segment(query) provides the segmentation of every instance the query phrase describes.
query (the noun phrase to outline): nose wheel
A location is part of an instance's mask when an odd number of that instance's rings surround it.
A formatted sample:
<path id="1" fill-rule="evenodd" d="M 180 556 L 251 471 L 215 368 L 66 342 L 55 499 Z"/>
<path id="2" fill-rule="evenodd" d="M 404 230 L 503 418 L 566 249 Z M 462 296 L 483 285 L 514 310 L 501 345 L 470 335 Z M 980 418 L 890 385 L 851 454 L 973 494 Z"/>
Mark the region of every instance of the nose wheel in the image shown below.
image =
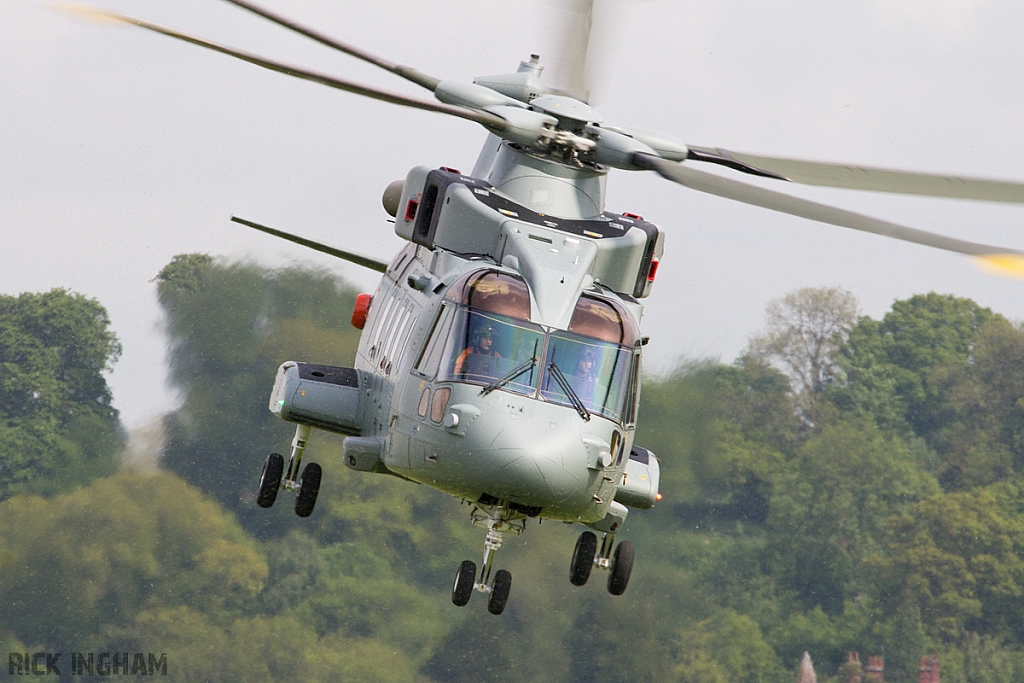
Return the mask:
<path id="1" fill-rule="evenodd" d="M 265 461 L 260 479 L 256 502 L 260 507 L 269 508 L 274 504 L 280 489 L 297 492 L 295 507 L 296 514 L 300 517 L 309 517 L 312 513 L 317 499 L 322 477 L 322 469 L 317 463 L 309 463 L 302 471 L 301 477 L 298 476 L 302 458 L 311 428 L 305 425 L 298 425 L 292 443 L 291 452 L 286 473 L 283 456 L 272 452 Z"/>
<path id="2" fill-rule="evenodd" d="M 596 535 L 590 531 L 585 531 L 578 538 L 570 564 L 570 581 L 573 585 L 581 586 L 586 584 L 594 567 L 610 570 L 607 589 L 613 595 L 622 595 L 626 590 L 632 571 L 635 554 L 635 548 L 631 542 L 623 541 L 616 546 L 613 554 L 614 534 L 605 533 L 602 539 L 600 551 L 598 551 Z"/>
<path id="3" fill-rule="evenodd" d="M 493 563 L 496 552 L 502 545 L 504 533 L 520 534 L 525 528 L 525 520 L 512 518 L 513 513 L 505 508 L 488 508 L 476 507 L 472 515 L 473 523 L 488 529 L 484 544 L 484 553 L 482 567 L 478 578 L 476 564 L 468 559 L 462 562 L 456 575 L 452 591 L 452 603 L 459 607 L 467 605 L 474 591 L 489 595 L 487 609 L 491 614 L 499 615 L 505 610 L 510 593 L 512 582 L 511 571 L 500 569 L 492 573 Z"/>

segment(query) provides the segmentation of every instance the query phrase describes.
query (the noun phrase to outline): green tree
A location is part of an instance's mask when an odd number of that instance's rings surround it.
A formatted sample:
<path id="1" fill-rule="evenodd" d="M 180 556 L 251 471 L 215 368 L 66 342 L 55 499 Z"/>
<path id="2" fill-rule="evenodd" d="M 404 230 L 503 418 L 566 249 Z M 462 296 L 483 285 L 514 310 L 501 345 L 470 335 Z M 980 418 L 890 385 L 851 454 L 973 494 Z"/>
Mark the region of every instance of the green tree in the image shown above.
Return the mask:
<path id="1" fill-rule="evenodd" d="M 139 610 L 195 602 L 208 612 L 242 608 L 260 592 L 267 574 L 266 564 L 234 521 L 212 502 L 171 474 L 145 475 L 123 472 L 49 500 L 29 495 L 16 496 L 0 504 L 0 610 L 6 627 L 22 642 L 59 649 L 78 645 L 106 625 L 125 625 Z"/>
<path id="2" fill-rule="evenodd" d="M 949 490 L 963 490 L 996 482 L 1024 469 L 1024 331 L 999 317 L 981 326 L 973 336 L 972 362 L 955 370 L 945 384 L 945 409 L 951 416 L 937 441 L 937 449 L 943 461 L 943 484 Z"/>
<path id="3" fill-rule="evenodd" d="M 887 650 L 886 675 L 897 683 L 917 683 L 920 658 L 926 651 L 925 635 L 919 606 L 914 601 L 908 600 L 899 606 L 894 622 L 893 634 Z"/>
<path id="4" fill-rule="evenodd" d="M 26 293 L 16 297 L 0 295 L 0 454 L 0 501 L 22 491 L 48 494 L 69 488 L 117 469 L 115 455 L 123 443 L 123 435 L 104 375 L 122 352 L 105 310 L 97 301 L 58 288 L 43 294 Z"/>
<path id="5" fill-rule="evenodd" d="M 873 416 L 883 427 L 905 432 L 907 428 L 930 441 L 950 419 L 944 409 L 944 383 L 951 372 L 967 366 L 972 360 L 976 332 L 983 324 L 1000 316 L 968 299 L 929 293 L 896 302 L 880 322 L 863 316 L 853 328 L 837 359 L 838 364 L 847 380 L 831 394 L 833 399 L 843 411 L 863 411 Z"/>
<path id="6" fill-rule="evenodd" d="M 759 625 L 748 617 L 730 610 L 722 610 L 710 619 L 699 622 L 679 632 L 678 647 L 680 659 L 673 672 L 678 680 L 687 683 L 767 683 L 782 680 L 784 668 L 773 650 L 763 639 Z"/>
<path id="7" fill-rule="evenodd" d="M 840 288 L 802 288 L 770 302 L 766 310 L 767 328 L 765 332 L 751 339 L 747 354 L 765 361 L 777 363 L 790 378 L 805 408 L 836 379 L 838 370 L 836 355 L 856 320 L 857 302 L 853 294 Z"/>
<path id="8" fill-rule="evenodd" d="M 636 441 L 663 457 L 672 466 L 663 468 L 661 488 L 667 499 L 662 509 L 675 509 L 677 513 L 705 518 L 711 509 L 717 517 L 760 522 L 764 519 L 773 476 L 786 453 L 791 453 L 800 439 L 800 424 L 789 382 L 783 374 L 757 359 L 746 357 L 731 366 L 716 365 L 709 362 L 691 363 L 665 379 L 646 382 L 642 396 Z"/>
<path id="9" fill-rule="evenodd" d="M 919 607 L 925 630 L 932 638 L 954 643 L 965 630 L 998 637 L 1012 637 L 1019 643 L 1024 637 L 1024 520 L 1024 493 L 1018 483 L 1005 482 L 995 486 L 968 492 L 932 496 L 909 507 L 904 514 L 890 520 L 879 553 L 866 561 L 867 568 L 874 576 L 882 596 L 893 611 L 909 599 Z"/>
<path id="10" fill-rule="evenodd" d="M 913 503 L 936 493 L 938 489 L 935 479 L 917 469 L 914 455 L 906 445 L 894 436 L 884 434 L 870 421 L 857 419 L 825 426 L 807 441 L 778 477 L 770 503 L 769 524 L 770 539 L 769 548 L 777 577 L 798 591 L 810 607 L 820 605 L 827 613 L 841 612 L 845 600 L 857 586 L 861 560 L 869 554 L 882 534 L 886 520 Z"/>
<path id="11" fill-rule="evenodd" d="M 966 633 L 963 639 L 962 649 L 964 657 L 963 666 L 958 683 L 1015 683 L 1024 677 L 1024 654 L 1020 650 L 1007 647 L 995 638 L 975 633 Z"/>
<path id="12" fill-rule="evenodd" d="M 349 323 L 356 292 L 339 279 L 324 272 L 300 268 L 271 270 L 247 263 L 223 264 L 203 255 L 179 255 L 157 276 L 159 301 L 163 308 L 170 345 L 170 382 L 182 392 L 185 403 L 165 420 L 169 436 L 161 457 L 162 465 L 210 494 L 235 513 L 247 528 L 282 534 L 296 520 L 283 509 L 256 513 L 253 490 L 263 461 L 268 451 L 287 449 L 293 428 L 274 417 L 267 409 L 267 401 L 278 366 L 289 359 L 350 366 L 359 334 Z"/>

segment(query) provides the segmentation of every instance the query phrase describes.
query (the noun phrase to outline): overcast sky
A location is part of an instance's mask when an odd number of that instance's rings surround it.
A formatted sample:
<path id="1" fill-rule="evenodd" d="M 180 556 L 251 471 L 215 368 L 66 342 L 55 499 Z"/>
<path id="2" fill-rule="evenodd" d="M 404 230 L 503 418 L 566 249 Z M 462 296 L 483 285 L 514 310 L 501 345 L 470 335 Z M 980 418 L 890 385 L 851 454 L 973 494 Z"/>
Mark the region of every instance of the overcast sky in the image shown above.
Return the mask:
<path id="1" fill-rule="evenodd" d="M 472 167 L 485 134 L 476 124 L 376 102 L 293 79 L 137 29 L 88 24 L 27 0 L 0 0 L 0 292 L 8 294 L 65 287 L 96 298 L 108 309 L 125 351 L 109 381 L 126 424 L 135 427 L 176 405 L 165 383 L 165 347 L 152 279 L 176 253 L 197 252 L 280 265 L 303 262 L 332 268 L 368 292 L 375 288 L 375 274 L 229 223 L 235 214 L 368 255 L 389 258 L 401 245 L 379 204 L 383 188 L 414 165 Z M 694 145 L 984 177 L 1024 179 L 1024 4 L 1007 0 L 865 0 L 853 2 L 694 0 L 642 0 L 599 12 L 595 46 L 602 50 L 593 102 L 610 124 L 660 129 Z M 1024 318 L 1022 282 L 983 275 L 964 257 L 780 215 L 685 190 L 648 173 L 611 172 L 607 209 L 639 213 L 668 231 L 665 257 L 645 314 L 649 367 L 664 371 L 680 358 L 713 357 L 730 362 L 762 326 L 765 304 L 801 286 L 841 286 L 855 293 L 865 314 L 880 318 L 895 300 L 931 290 L 972 298 L 1016 320 Z M 442 77 L 471 80 L 473 76 L 513 71 L 532 51 L 550 55 L 561 9 L 539 0 L 354 1 L 264 0 L 265 6 L 386 57 Z M 106 0 L 102 6 L 285 61 L 418 95 L 416 86 L 330 51 L 218 0 Z M 787 192 L 935 232 L 1024 251 L 1024 207 L 788 187 Z"/>

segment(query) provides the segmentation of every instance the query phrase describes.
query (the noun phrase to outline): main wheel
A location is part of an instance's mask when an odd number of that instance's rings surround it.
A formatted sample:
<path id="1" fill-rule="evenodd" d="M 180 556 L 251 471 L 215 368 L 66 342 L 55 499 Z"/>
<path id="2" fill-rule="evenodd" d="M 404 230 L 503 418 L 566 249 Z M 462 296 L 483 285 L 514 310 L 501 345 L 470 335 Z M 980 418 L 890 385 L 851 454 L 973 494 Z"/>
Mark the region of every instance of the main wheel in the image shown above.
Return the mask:
<path id="1" fill-rule="evenodd" d="M 614 553 L 613 562 L 607 588 L 612 595 L 622 595 L 626 589 L 630 578 L 635 554 L 635 550 L 633 544 L 628 541 L 623 541 L 617 547 Z"/>
<path id="2" fill-rule="evenodd" d="M 570 580 L 573 585 L 580 586 L 585 585 L 590 576 L 597 550 L 597 537 L 593 532 L 585 531 L 580 536 L 576 544 L 572 557 L 570 568 Z"/>
<path id="3" fill-rule="evenodd" d="M 495 574 L 488 603 L 488 611 L 492 614 L 499 615 L 504 611 L 510 592 L 512 580 L 512 576 L 510 572 L 506 570 L 498 570 Z"/>
<path id="4" fill-rule="evenodd" d="M 256 502 L 259 507 L 270 508 L 275 502 L 279 489 L 284 467 L 283 457 L 276 453 L 271 453 L 267 457 L 263 465 Z"/>
<path id="5" fill-rule="evenodd" d="M 452 601 L 456 606 L 462 607 L 469 603 L 475 583 L 476 571 L 476 567 L 475 563 L 469 560 L 465 560 L 461 564 L 456 576 L 452 591 Z"/>
<path id="6" fill-rule="evenodd" d="M 300 517 L 306 518 L 312 514 L 316 501 L 320 485 L 322 474 L 321 467 L 315 463 L 309 463 L 304 469 L 301 477 L 299 490 L 297 495 L 295 507 L 295 513 Z"/>

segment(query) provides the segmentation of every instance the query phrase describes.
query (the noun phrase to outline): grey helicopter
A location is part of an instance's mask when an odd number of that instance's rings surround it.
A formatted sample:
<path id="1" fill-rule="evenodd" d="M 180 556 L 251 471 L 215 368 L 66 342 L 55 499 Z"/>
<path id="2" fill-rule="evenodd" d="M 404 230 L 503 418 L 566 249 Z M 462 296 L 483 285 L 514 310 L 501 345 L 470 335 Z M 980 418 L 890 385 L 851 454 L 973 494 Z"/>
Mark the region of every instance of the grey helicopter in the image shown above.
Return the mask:
<path id="1" fill-rule="evenodd" d="M 493 564 L 506 534 L 520 535 L 532 518 L 583 524 L 569 563 L 570 583 L 585 586 L 595 568 L 607 572 L 607 591 L 623 595 L 633 570 L 635 548 L 629 540 L 615 541 L 631 509 L 650 510 L 659 500 L 660 463 L 655 454 L 634 442 L 641 380 L 643 299 L 651 295 L 664 250 L 665 232 L 639 215 L 605 210 L 605 191 L 609 170 L 651 171 L 684 187 L 799 217 L 972 256 L 1005 273 L 1024 274 L 1023 252 L 941 236 L 781 193 L 693 167 L 698 161 L 778 182 L 916 195 L 1024 203 L 1024 184 L 764 156 L 686 144 L 662 132 L 606 124 L 580 83 L 557 89 L 543 82 L 540 56 L 532 55 L 513 73 L 476 77 L 471 83 L 441 79 L 368 53 L 243 0 L 227 2 L 432 91 L 435 101 L 416 98 L 267 59 L 138 19 L 81 7 L 77 11 L 150 30 L 284 74 L 389 103 L 458 117 L 482 125 L 489 134 L 471 172 L 417 166 L 385 189 L 381 203 L 407 245 L 389 262 L 359 255 L 236 216 L 232 221 L 382 273 L 376 292 L 358 296 L 351 322 L 361 333 L 353 368 L 289 360 L 280 364 L 269 399 L 270 412 L 296 426 L 288 457 L 268 454 L 259 479 L 257 505 L 271 508 L 282 491 L 295 497 L 295 514 L 307 518 L 314 510 L 323 472 L 316 462 L 302 463 L 313 428 L 343 435 L 343 462 L 356 471 L 390 475 L 438 489 L 471 505 L 470 521 L 485 530 L 482 564 L 465 559 L 456 571 L 451 602 L 462 608 L 476 592 L 486 595 L 488 612 L 501 615 L 509 599 L 513 576 Z M 582 1 L 584 22 L 593 2 Z"/>

